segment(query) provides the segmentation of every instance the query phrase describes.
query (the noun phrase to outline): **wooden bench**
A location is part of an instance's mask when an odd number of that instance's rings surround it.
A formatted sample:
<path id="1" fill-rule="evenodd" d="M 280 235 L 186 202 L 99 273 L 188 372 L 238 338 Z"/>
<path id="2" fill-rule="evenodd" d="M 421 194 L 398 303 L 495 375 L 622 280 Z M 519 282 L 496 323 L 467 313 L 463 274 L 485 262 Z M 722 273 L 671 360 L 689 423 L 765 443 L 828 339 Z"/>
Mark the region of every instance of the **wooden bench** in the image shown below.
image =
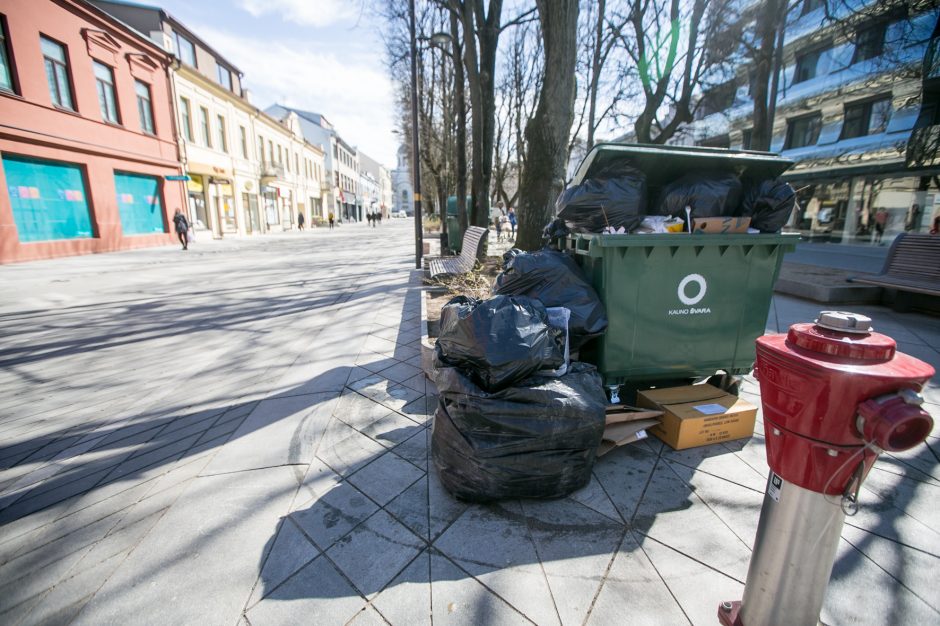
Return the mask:
<path id="1" fill-rule="evenodd" d="M 462 240 L 461 254 L 459 256 L 437 257 L 429 260 L 429 269 L 430 277 L 447 274 L 452 275 L 467 273 L 472 270 L 476 262 L 478 250 L 481 242 L 488 232 L 486 228 L 472 226 L 467 228 Z"/>
<path id="2" fill-rule="evenodd" d="M 847 281 L 874 285 L 906 292 L 917 293 L 940 297 L 940 237 L 924 234 L 903 233 L 897 236 L 890 249 L 881 273 L 876 275 L 849 277 Z"/>

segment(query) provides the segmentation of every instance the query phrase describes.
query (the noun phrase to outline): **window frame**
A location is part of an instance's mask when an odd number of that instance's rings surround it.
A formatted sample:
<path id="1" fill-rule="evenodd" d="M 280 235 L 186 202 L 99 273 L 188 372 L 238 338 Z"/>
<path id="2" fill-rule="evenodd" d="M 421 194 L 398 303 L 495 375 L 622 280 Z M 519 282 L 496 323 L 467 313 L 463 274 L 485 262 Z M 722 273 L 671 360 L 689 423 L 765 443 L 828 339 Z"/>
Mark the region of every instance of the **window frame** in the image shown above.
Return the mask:
<path id="1" fill-rule="evenodd" d="M 222 152 L 228 153 L 227 129 L 226 128 L 225 117 L 221 114 L 217 114 L 216 117 L 219 147 Z"/>
<path id="2" fill-rule="evenodd" d="M 819 62 L 823 53 L 830 49 L 829 45 L 824 45 L 808 49 L 797 55 L 795 61 L 793 80 L 792 84 L 794 85 L 812 80 L 820 76 L 818 70 Z M 813 75 L 806 78 L 800 78 L 800 71 L 803 61 L 807 59 L 810 55 L 815 55 L 815 61 L 813 67 Z"/>
<path id="3" fill-rule="evenodd" d="M 77 112 L 77 107 L 74 96 L 74 86 L 72 82 L 71 72 L 69 71 L 70 61 L 68 47 L 64 44 L 52 38 L 40 33 L 40 49 L 43 59 L 43 63 L 46 74 L 47 87 L 49 87 L 48 75 L 49 69 L 47 63 L 53 64 L 53 73 L 55 78 L 56 94 L 53 94 L 50 88 L 50 99 L 54 107 L 59 109 L 73 112 Z M 48 57 L 42 49 L 43 40 L 57 46 L 62 49 L 63 60 L 55 59 Z M 57 71 L 60 67 L 64 75 L 64 84 L 67 89 L 68 105 L 61 104 L 61 94 L 60 92 L 62 85 L 59 84 L 60 77 Z"/>
<path id="4" fill-rule="evenodd" d="M 875 105 L 886 102 L 890 106 L 892 99 L 892 95 L 888 94 L 874 97 L 859 101 L 849 102 L 844 104 L 843 115 L 843 123 L 839 139 L 839 141 L 863 137 L 884 132 L 884 128 L 878 130 L 873 133 L 872 126 L 872 115 L 875 111 Z M 846 134 L 847 122 L 849 118 L 850 110 L 856 110 L 861 112 L 861 117 L 862 123 L 860 127 L 861 132 L 850 136 Z M 885 129 L 887 126 L 887 122 L 885 122 Z"/>
<path id="5" fill-rule="evenodd" d="M 239 125 L 240 140 L 242 157 L 247 160 L 249 156 L 247 133 L 245 126 Z"/>
<path id="6" fill-rule="evenodd" d="M 105 123 L 117 125 L 122 125 L 119 105 L 117 95 L 114 68 L 96 59 L 92 58 L 93 68 L 93 74 L 95 79 L 96 91 L 98 98 L 100 112 Z M 108 91 L 110 91 L 111 100 L 110 104 L 113 108 L 114 119 L 110 119 L 109 115 L 112 111 L 108 111 Z M 106 79 L 99 75 L 98 70 L 107 71 L 108 77 Z"/>
<path id="7" fill-rule="evenodd" d="M 802 115 L 798 117 L 791 118 L 787 120 L 787 129 L 784 150 L 797 149 L 817 145 L 822 126 L 822 113 L 818 111 L 806 115 Z M 793 146 L 793 139 L 795 134 L 796 126 L 794 125 L 804 122 L 809 122 L 817 119 L 818 125 L 815 134 L 815 139 L 811 142 L 804 143 L 798 146 Z"/>
<path id="8" fill-rule="evenodd" d="M 200 106 L 199 109 L 200 118 L 199 122 L 201 134 L 201 138 L 204 146 L 211 149 L 212 148 L 211 125 L 208 108 L 204 106 Z"/>
<path id="9" fill-rule="evenodd" d="M 852 65 L 880 57 L 884 54 L 886 34 L 888 23 L 884 20 L 878 20 L 855 30 L 855 44 L 852 59 L 850 65 Z M 862 40 L 862 36 L 876 31 L 878 31 L 879 35 L 877 46 L 877 53 L 861 58 L 859 53 L 862 49 L 859 44 Z"/>
<path id="10" fill-rule="evenodd" d="M 12 47 L 9 40 L 9 30 L 5 14 L 0 14 L 0 60 L 5 68 L 9 82 L 9 86 L 0 85 L 0 93 L 6 93 L 19 94 L 19 83 L 16 70 L 16 65 Z"/>
<path id="11" fill-rule="evenodd" d="M 192 67 L 198 68 L 198 64 L 196 50 L 195 42 L 194 42 L 174 29 L 173 31 L 173 36 L 174 46 L 176 50 L 176 55 L 180 61 L 186 63 Z M 192 52 L 192 63 L 183 58 L 182 49 L 180 45 L 181 40 L 187 43 Z"/>
<path id="12" fill-rule="evenodd" d="M 180 100 L 183 105 L 180 112 L 182 118 L 181 122 L 184 129 L 184 139 L 191 143 L 195 143 L 194 138 L 194 133 L 192 115 L 192 105 L 190 99 L 184 96 L 180 96 Z"/>
<path id="13" fill-rule="evenodd" d="M 217 61 L 217 76 L 219 84 L 224 87 L 229 91 L 234 92 L 234 83 L 231 70 L 226 67 Z M 223 75 L 227 77 L 227 81 L 223 80 Z"/>
<path id="14" fill-rule="evenodd" d="M 156 136 L 156 128 L 152 103 L 153 103 L 151 85 L 139 79 L 135 79 L 135 92 L 139 121 L 142 132 L 149 135 Z M 149 122 L 149 128 L 145 121 L 142 108 L 142 102 L 146 102 L 147 112 L 147 116 L 146 121 Z M 146 96 L 142 96 L 139 89 L 141 86 L 146 93 Z"/>

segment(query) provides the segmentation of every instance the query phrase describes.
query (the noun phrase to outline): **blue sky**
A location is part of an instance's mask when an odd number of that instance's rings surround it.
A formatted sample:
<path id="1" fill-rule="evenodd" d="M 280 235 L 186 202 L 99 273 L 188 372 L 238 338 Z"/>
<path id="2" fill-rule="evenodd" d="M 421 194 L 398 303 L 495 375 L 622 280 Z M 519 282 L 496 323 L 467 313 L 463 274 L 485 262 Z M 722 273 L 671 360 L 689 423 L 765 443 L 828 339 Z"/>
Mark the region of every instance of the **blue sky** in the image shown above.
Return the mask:
<path id="1" fill-rule="evenodd" d="M 162 7 L 196 33 L 243 72 L 245 84 L 252 92 L 251 101 L 262 109 L 275 102 L 322 113 L 332 122 L 345 140 L 389 167 L 394 168 L 397 148 L 394 119 L 393 90 L 385 65 L 384 45 L 381 36 L 382 20 L 354 0 L 149 0 L 142 0 Z"/>

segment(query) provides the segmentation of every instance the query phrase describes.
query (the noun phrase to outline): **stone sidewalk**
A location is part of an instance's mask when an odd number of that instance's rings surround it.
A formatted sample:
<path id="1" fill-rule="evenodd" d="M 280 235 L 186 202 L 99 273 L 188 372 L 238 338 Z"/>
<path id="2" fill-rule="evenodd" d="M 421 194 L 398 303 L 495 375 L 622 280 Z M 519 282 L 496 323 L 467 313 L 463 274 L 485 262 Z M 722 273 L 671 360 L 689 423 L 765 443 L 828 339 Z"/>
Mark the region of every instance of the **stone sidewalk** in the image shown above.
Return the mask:
<path id="1" fill-rule="evenodd" d="M 741 597 L 767 473 L 760 424 L 753 439 L 675 453 L 652 439 L 612 452 L 597 463 L 590 485 L 567 498 L 550 502 L 508 501 L 486 506 L 461 504 L 442 490 L 428 455 L 435 391 L 420 372 L 420 278 L 409 263 L 410 219 L 379 228 L 363 261 L 360 228 L 348 227 L 331 239 L 321 232 L 255 244 L 227 244 L 205 252 L 198 265 L 160 252 L 124 255 L 112 261 L 54 262 L 25 306 L 0 302 L 2 416 L 0 420 L 0 618 L 4 623 L 409 624 L 433 623 L 485 624 L 715 624 L 718 602 Z M 938 428 L 927 446 L 880 460 L 863 488 L 861 511 L 847 522 L 822 618 L 829 624 L 939 623 L 940 595 L 932 574 L 940 563 Z M 905 351 L 940 366 L 940 320 L 862 307 Z M 767 323 L 771 332 L 814 318 L 819 306 L 777 296 Z M 180 270 L 192 281 L 202 276 L 205 293 L 181 294 L 169 275 Z M 0 268 L 0 278 L 31 285 L 29 267 Z M 104 280 L 89 294 L 69 282 L 60 290 L 54 280 L 87 281 Z M 68 313 L 37 308 L 65 293 Z M 748 379 L 741 393 L 759 405 L 758 386 Z M 940 393 L 934 380 L 926 394 L 939 416 Z M 128 267 L 141 279 L 128 286 Z"/>

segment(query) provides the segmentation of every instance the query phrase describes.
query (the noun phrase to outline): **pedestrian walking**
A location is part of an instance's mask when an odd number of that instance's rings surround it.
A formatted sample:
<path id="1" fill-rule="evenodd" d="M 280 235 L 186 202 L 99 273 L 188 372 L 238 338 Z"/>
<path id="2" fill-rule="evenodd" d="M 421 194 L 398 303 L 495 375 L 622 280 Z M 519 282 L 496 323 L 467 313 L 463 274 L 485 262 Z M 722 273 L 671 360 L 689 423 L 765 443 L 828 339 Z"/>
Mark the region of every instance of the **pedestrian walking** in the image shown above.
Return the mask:
<path id="1" fill-rule="evenodd" d="M 502 242 L 501 217 L 503 216 L 495 216 L 494 219 L 494 226 L 497 237 L 497 242 Z"/>
<path id="2" fill-rule="evenodd" d="M 186 216 L 182 213 L 181 209 L 176 209 L 173 219 L 176 232 L 184 250 L 188 250 L 188 233 L 190 226 Z"/>
<path id="3" fill-rule="evenodd" d="M 298 229 L 301 231 L 305 230 L 304 229 L 305 221 L 305 217 L 303 213 L 304 212 L 299 212 L 298 215 Z"/>
<path id="4" fill-rule="evenodd" d="M 370 225 L 371 227 L 373 220 L 373 215 L 371 212 L 367 212 L 366 214 L 368 225 Z"/>
<path id="5" fill-rule="evenodd" d="M 882 241 L 883 236 L 889 216 L 888 212 L 883 207 L 877 210 L 874 218 L 875 224 L 875 242 L 880 245 Z"/>
<path id="6" fill-rule="evenodd" d="M 335 219 L 334 214 L 331 210 L 328 215 L 329 228 L 332 230 L 334 226 L 334 221 Z"/>
<path id="7" fill-rule="evenodd" d="M 508 219 L 510 226 L 511 230 L 510 237 L 510 241 L 514 241 L 515 237 L 517 221 L 516 215 L 514 209 L 511 207 L 509 207 L 508 212 Z"/>
<path id="8" fill-rule="evenodd" d="M 379 224 L 381 224 L 382 220 L 382 213 L 381 211 L 377 211 L 376 213 L 376 217 L 378 221 Z"/>

